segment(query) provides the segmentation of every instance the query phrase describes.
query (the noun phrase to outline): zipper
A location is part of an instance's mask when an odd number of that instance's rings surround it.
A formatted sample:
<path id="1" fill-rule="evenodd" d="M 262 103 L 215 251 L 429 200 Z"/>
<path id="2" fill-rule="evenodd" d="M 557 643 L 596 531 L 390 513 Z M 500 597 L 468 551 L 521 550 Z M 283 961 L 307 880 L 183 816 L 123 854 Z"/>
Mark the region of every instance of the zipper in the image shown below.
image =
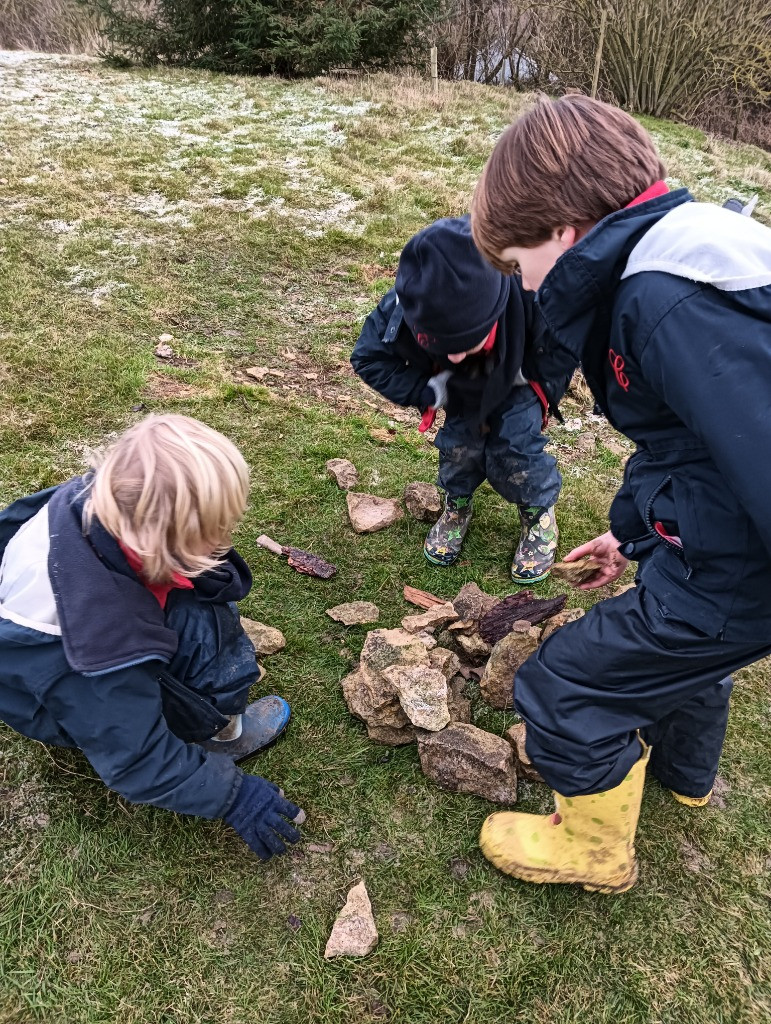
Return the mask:
<path id="1" fill-rule="evenodd" d="M 686 559 L 683 548 L 662 535 L 655 527 L 653 520 L 652 506 L 658 496 L 671 481 L 671 476 L 667 475 L 664 479 L 653 491 L 649 496 L 644 507 L 644 522 L 649 531 L 654 534 L 656 538 L 670 550 L 676 554 L 683 564 L 686 570 L 685 578 L 689 579 L 693 571 Z"/>

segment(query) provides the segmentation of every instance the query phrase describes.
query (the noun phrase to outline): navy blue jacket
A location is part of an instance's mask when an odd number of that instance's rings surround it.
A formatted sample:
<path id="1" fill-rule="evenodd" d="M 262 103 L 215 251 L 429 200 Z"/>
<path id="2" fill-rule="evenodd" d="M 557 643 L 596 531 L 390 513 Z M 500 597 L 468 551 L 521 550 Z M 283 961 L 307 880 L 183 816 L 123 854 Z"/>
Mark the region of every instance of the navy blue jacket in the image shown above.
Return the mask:
<path id="1" fill-rule="evenodd" d="M 47 744 L 79 747 L 106 784 L 128 800 L 208 818 L 222 817 L 231 806 L 241 784 L 242 774 L 227 757 L 208 755 L 195 744 L 185 742 L 172 732 L 164 714 L 166 698 L 159 678 L 177 651 L 178 635 L 169 627 L 159 603 L 132 571 L 115 540 L 95 520 L 86 538 L 81 530 L 83 480 L 79 479 L 19 500 L 0 513 L 0 560 L 21 526 L 34 527 L 9 597 L 10 564 L 5 564 L 5 579 L 0 577 L 0 718 L 21 733 Z M 214 603 L 242 598 L 252 585 L 250 571 L 234 551 L 221 568 L 194 581 L 196 600 Z M 213 726 L 208 736 L 227 721 L 211 708 Z"/>
<path id="2" fill-rule="evenodd" d="M 521 288 L 518 278 L 512 278 L 509 299 L 499 320 L 495 344 L 490 353 L 470 357 L 456 365 L 444 357 L 429 354 L 419 346 L 404 320 L 395 289 L 390 289 L 366 320 L 351 356 L 351 363 L 356 373 L 372 388 L 397 405 L 420 407 L 421 395 L 431 376 L 447 368 L 453 372 L 448 382 L 447 418 L 458 417 L 481 424 L 510 400 L 517 381 L 522 384 L 521 372 L 526 356 L 526 342 L 533 334 L 533 297 Z M 563 377 L 558 387 L 548 380 L 545 389 L 554 405 L 563 392 L 567 382 Z"/>
<path id="3" fill-rule="evenodd" d="M 671 613 L 712 637 L 741 642 L 769 642 L 771 635 L 771 230 L 720 207 L 698 203 L 683 189 L 615 213 L 605 219 L 560 258 L 537 293 L 537 305 L 550 331 L 536 352 L 540 374 L 553 375 L 580 362 L 594 397 L 613 426 L 638 444 L 610 513 L 610 526 L 626 556 L 640 559 L 639 578 Z"/>

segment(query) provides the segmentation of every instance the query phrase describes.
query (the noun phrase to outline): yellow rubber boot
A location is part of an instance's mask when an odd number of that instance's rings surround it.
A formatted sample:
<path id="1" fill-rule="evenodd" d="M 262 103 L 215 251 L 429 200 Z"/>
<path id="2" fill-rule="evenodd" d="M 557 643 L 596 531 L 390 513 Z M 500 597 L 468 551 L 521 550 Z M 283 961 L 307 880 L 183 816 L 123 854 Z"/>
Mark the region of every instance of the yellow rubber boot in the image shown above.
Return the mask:
<path id="1" fill-rule="evenodd" d="M 679 794 L 673 790 L 671 790 L 673 796 L 679 803 L 689 807 L 702 807 L 708 804 L 712 795 L 712 789 L 706 796 L 700 797 L 691 797 Z"/>
<path id="2" fill-rule="evenodd" d="M 481 830 L 480 843 L 483 854 L 499 870 L 516 878 L 535 883 L 578 883 L 587 890 L 605 893 L 621 893 L 632 887 L 637 878 L 637 863 L 633 848 L 650 748 L 643 744 L 643 755 L 620 785 L 606 792 L 569 798 L 555 793 L 556 814 L 536 815 L 514 812 L 499 812 L 488 817 Z"/>

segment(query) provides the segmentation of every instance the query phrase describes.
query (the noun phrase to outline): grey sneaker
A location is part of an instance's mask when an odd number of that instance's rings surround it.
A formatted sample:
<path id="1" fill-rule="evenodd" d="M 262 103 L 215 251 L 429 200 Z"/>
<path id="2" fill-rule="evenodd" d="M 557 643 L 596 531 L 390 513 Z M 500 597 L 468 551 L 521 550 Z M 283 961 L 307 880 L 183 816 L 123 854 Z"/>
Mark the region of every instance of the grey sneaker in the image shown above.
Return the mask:
<path id="1" fill-rule="evenodd" d="M 511 576 L 513 581 L 520 584 L 530 584 L 539 582 L 547 577 L 555 560 L 558 536 L 554 507 L 527 507 L 519 506 L 521 529 L 520 538 L 511 569 Z"/>
<path id="2" fill-rule="evenodd" d="M 446 496 L 444 511 L 427 535 L 424 547 L 424 554 L 427 560 L 433 564 L 446 566 L 452 564 L 458 557 L 472 517 L 472 495 L 456 497 Z"/>

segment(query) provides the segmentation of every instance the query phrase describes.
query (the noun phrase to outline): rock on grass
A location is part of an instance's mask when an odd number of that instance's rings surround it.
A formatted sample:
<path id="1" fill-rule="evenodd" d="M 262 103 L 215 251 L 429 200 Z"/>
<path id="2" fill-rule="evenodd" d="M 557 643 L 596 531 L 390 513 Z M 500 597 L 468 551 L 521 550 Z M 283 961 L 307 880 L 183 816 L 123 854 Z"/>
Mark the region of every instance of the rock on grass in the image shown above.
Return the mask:
<path id="1" fill-rule="evenodd" d="M 330 959 L 342 956 L 351 956 L 358 957 L 365 956 L 374 950 L 378 941 L 378 935 L 366 886 L 362 880 L 349 891 L 345 905 L 335 921 L 324 952 L 324 959 Z"/>
<path id="2" fill-rule="evenodd" d="M 286 646 L 286 639 L 280 630 L 257 621 L 241 616 L 241 625 L 254 646 L 258 656 L 263 656 L 275 654 Z"/>
<path id="3" fill-rule="evenodd" d="M 326 610 L 326 614 L 331 618 L 347 626 L 377 622 L 381 611 L 374 603 L 363 601 L 356 601 L 341 604 Z"/>
<path id="4" fill-rule="evenodd" d="M 480 693 L 484 700 L 494 708 L 504 710 L 513 707 L 513 690 L 515 673 L 524 662 L 538 647 L 538 629 L 525 632 L 512 632 L 505 636 L 496 644 L 485 667 L 480 683 Z"/>
<path id="5" fill-rule="evenodd" d="M 356 486 L 358 482 L 359 476 L 358 472 L 354 464 L 348 460 L 343 458 L 335 458 L 326 461 L 326 469 L 330 478 L 334 480 L 341 489 L 349 490 Z"/>
<path id="6" fill-rule="evenodd" d="M 412 516 L 420 521 L 432 523 L 437 522 L 442 510 L 442 502 L 439 490 L 436 486 L 423 482 L 412 482 L 405 487 L 403 498 L 408 511 Z"/>
<path id="7" fill-rule="evenodd" d="M 453 722 L 440 732 L 419 731 L 416 735 L 422 771 L 441 787 L 456 792 L 473 794 L 497 803 L 512 804 L 517 800 L 517 781 L 512 748 L 506 740 L 469 724 Z"/>
<path id="8" fill-rule="evenodd" d="M 372 533 L 386 528 L 402 518 L 404 513 L 398 500 L 383 498 L 369 494 L 348 492 L 346 497 L 349 517 L 354 530 L 358 533 Z"/>

